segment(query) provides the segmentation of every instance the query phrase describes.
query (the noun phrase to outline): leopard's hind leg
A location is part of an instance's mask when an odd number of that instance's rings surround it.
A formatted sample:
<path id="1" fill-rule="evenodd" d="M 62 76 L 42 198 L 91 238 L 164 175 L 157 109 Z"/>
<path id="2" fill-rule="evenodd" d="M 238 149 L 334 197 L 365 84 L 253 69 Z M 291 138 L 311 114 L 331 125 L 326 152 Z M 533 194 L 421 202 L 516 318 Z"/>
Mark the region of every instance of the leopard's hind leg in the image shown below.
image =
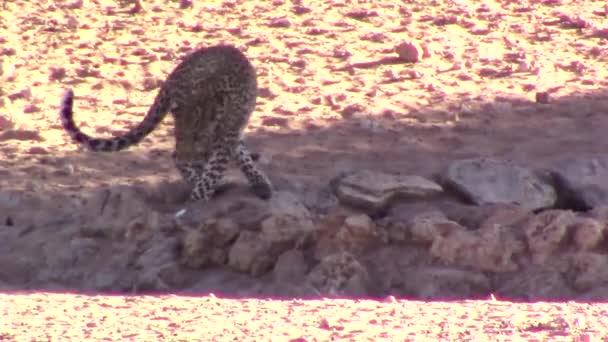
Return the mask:
<path id="1" fill-rule="evenodd" d="M 269 199 L 272 195 L 273 189 L 272 184 L 269 179 L 258 167 L 251 154 L 244 144 L 244 143 L 240 138 L 233 151 L 233 155 L 237 162 L 241 170 L 248 180 L 254 194 L 260 198 L 265 199 Z"/>
<path id="2" fill-rule="evenodd" d="M 212 146 L 209 158 L 204 164 L 201 162 L 189 163 L 190 168 L 180 171 L 186 180 L 193 186 L 191 194 L 191 200 L 195 201 L 202 200 L 208 201 L 213 195 L 220 184 L 223 178 L 229 162 L 231 153 L 230 148 L 224 143 L 217 143 Z"/>

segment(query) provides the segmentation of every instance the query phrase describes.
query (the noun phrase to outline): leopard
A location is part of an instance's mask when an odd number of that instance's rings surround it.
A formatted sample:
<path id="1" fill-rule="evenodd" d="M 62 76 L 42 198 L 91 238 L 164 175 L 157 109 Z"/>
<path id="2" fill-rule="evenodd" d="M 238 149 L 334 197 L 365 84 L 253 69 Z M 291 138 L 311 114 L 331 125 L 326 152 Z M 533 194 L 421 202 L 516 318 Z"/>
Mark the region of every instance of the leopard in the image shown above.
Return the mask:
<path id="1" fill-rule="evenodd" d="M 171 158 L 182 179 L 188 184 L 189 197 L 191 201 L 209 201 L 221 185 L 229 163 L 234 161 L 245 176 L 254 195 L 265 200 L 271 199 L 273 192 L 273 186 L 267 175 L 256 164 L 258 153 L 253 153 L 246 147 L 244 131 L 255 109 L 258 88 L 255 68 L 247 57 L 236 46 L 220 44 L 196 49 L 181 60 L 160 85 L 152 104 L 141 121 L 124 134 L 107 138 L 94 137 L 84 133 L 74 121 L 73 107 L 75 94 L 73 89 L 66 89 L 61 100 L 60 109 L 61 124 L 73 142 L 85 146 L 88 150 L 96 152 L 117 152 L 138 144 L 149 134 L 156 129 L 169 112 L 174 118 L 173 132 L 175 147 Z"/>

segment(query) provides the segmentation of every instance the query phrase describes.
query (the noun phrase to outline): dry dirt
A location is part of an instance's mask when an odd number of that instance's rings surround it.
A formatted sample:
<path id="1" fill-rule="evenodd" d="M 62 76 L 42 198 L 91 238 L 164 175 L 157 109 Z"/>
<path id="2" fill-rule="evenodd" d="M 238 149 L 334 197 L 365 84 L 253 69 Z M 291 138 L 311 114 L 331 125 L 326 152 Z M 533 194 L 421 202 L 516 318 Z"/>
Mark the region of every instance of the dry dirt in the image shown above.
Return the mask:
<path id="1" fill-rule="evenodd" d="M 241 300 L 175 296 L 91 296 L 53 293 L 49 294 L 22 294 L 0 295 L 3 317 L 0 321 L 0 340 L 47 341 L 65 340 L 76 341 L 271 341 L 417 341 L 429 340 L 450 341 L 601 341 L 605 337 L 608 318 L 606 307 L 595 304 L 514 303 L 494 301 L 429 302 L 387 300 L 383 301 L 331 299 L 282 301 L 246 299 Z"/>
<path id="2" fill-rule="evenodd" d="M 454 159 L 477 156 L 494 156 L 538 167 L 564 156 L 608 151 L 605 133 L 608 128 L 608 9 L 604 1 L 424 1 L 424 6 L 414 1 L 194 1 L 193 7 L 179 8 L 188 1 L 148 1 L 139 12 L 108 0 L 38 1 L 4 0 L 0 12 L 0 186 L 2 191 L 22 191 L 48 202 L 60 195 L 87 196 L 102 187 L 137 184 L 153 184 L 179 178 L 170 161 L 172 143 L 170 119 L 140 145 L 126 152 L 109 155 L 90 154 L 74 146 L 60 127 L 57 109 L 64 88 L 75 88 L 75 114 L 88 132 L 103 135 L 121 132 L 140 120 L 153 99 L 157 85 L 183 55 L 196 47 L 227 42 L 241 48 L 258 68 L 260 99 L 248 131 L 251 148 L 260 153 L 277 187 L 320 188 L 339 172 L 358 168 L 431 175 Z M 525 339 L 583 341 L 608 340 L 607 306 L 599 304 L 516 304 L 497 301 L 435 302 L 318 300 L 306 301 L 229 300 L 206 297 L 108 297 L 51 293 L 7 294 L 1 296 L 0 340 L 161 340 L 252 340 L 316 341 L 337 340 L 504 340 Z M 421 58 L 417 63 L 406 63 L 396 52 L 396 47 L 405 42 L 414 42 Z M 548 96 L 548 104 L 534 101 Z"/>

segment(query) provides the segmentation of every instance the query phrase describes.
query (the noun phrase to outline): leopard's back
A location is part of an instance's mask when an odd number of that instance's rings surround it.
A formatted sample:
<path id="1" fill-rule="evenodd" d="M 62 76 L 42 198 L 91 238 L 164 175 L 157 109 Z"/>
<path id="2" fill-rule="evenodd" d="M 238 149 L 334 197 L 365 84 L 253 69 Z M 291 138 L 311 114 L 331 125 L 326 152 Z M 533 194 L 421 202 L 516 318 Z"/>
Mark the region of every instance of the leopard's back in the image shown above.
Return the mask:
<path id="1" fill-rule="evenodd" d="M 91 150 L 109 152 L 122 150 L 139 143 L 146 136 L 153 131 L 169 112 L 173 113 L 175 125 L 174 130 L 177 158 L 181 160 L 194 159 L 224 135 L 240 134 L 255 107 L 256 92 L 257 88 L 255 70 L 246 57 L 234 46 L 221 45 L 197 50 L 186 57 L 174 69 L 163 83 L 153 103 L 142 121 L 124 135 L 105 139 L 93 137 L 81 131 L 73 119 L 73 106 L 74 92 L 68 89 L 63 98 L 60 111 L 63 127 L 75 142 L 85 145 Z"/>
<path id="2" fill-rule="evenodd" d="M 235 136 L 240 136 L 255 108 L 257 85 L 255 70 L 248 60 L 239 50 L 229 47 L 216 47 L 211 50 L 197 51 L 175 69 L 169 76 L 163 87 L 172 100 L 171 110 L 174 117 L 175 153 L 178 160 L 184 161 L 199 160 L 203 156 L 207 156 L 211 148 L 216 144 L 230 143 L 234 141 Z"/>

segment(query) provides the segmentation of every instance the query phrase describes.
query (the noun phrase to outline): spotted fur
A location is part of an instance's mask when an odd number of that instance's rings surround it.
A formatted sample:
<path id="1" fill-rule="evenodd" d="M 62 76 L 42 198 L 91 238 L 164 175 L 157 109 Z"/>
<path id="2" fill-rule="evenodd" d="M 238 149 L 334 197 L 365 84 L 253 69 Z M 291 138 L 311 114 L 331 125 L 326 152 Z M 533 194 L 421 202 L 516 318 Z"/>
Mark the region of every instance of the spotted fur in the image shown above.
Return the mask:
<path id="1" fill-rule="evenodd" d="M 92 151 L 111 152 L 119 151 L 137 144 L 157 127 L 166 115 L 171 112 L 174 118 L 175 151 L 174 161 L 183 178 L 192 186 L 191 200 L 209 200 L 219 184 L 230 160 L 235 160 L 248 180 L 255 194 L 267 200 L 272 194 L 272 186 L 268 178 L 257 166 L 243 141 L 243 131 L 255 107 L 257 88 L 255 69 L 244 55 L 234 47 L 221 45 L 212 47 L 199 49 L 185 58 L 170 74 L 162 85 L 152 105 L 141 122 L 124 135 L 106 139 L 92 137 L 81 131 L 74 121 L 73 116 L 74 91 L 68 89 L 62 99 L 60 113 L 63 127 L 74 141 L 85 146 Z"/>

